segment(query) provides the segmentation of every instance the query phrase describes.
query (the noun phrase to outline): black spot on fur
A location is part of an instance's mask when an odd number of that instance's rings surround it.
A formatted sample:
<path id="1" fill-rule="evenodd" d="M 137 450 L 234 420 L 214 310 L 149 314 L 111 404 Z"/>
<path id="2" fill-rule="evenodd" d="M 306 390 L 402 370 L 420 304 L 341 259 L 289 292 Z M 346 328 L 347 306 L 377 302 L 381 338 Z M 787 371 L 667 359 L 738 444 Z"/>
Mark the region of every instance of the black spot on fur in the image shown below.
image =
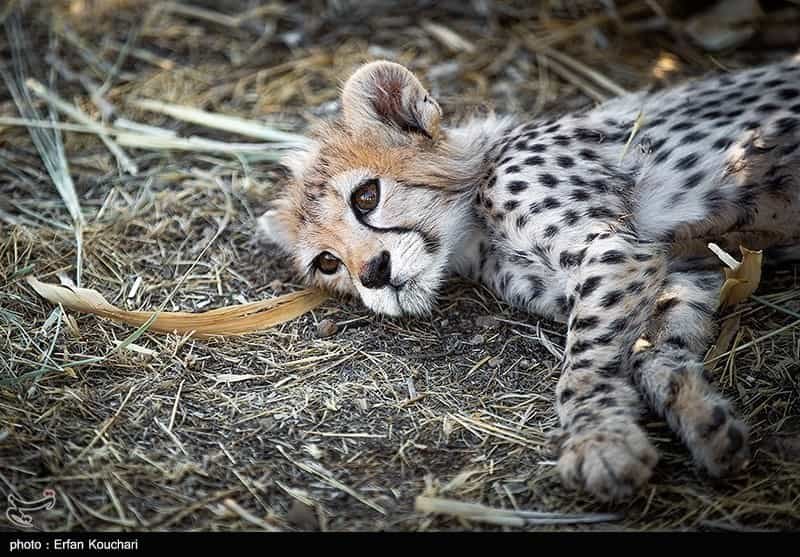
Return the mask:
<path id="1" fill-rule="evenodd" d="M 665 162 L 671 155 L 672 151 L 670 150 L 663 150 L 656 154 L 657 155 L 653 158 L 653 162 L 657 164 L 661 164 Z"/>
<path id="2" fill-rule="evenodd" d="M 670 346 L 676 348 L 684 349 L 687 347 L 687 343 L 685 339 L 676 335 L 672 335 L 663 341 L 664 345 Z"/>
<path id="3" fill-rule="evenodd" d="M 567 251 L 562 252 L 559 257 L 559 264 L 564 268 L 568 267 L 579 266 L 584 259 L 587 247 L 582 250 L 578 252 L 571 253 Z"/>
<path id="4" fill-rule="evenodd" d="M 690 190 L 696 187 L 701 183 L 705 176 L 705 173 L 701 172 L 696 172 L 691 175 L 684 181 L 683 185 L 683 189 Z"/>
<path id="5" fill-rule="evenodd" d="M 789 117 L 786 117 L 778 119 L 775 122 L 779 135 L 788 134 L 796 130 L 800 126 L 800 122 L 797 118 Z"/>
<path id="6" fill-rule="evenodd" d="M 536 155 L 526 158 L 522 163 L 529 166 L 540 166 L 545 162 L 543 157 Z"/>
<path id="7" fill-rule="evenodd" d="M 649 149 L 645 152 L 654 153 L 658 151 L 665 145 L 668 140 L 667 136 L 660 139 L 654 140 L 649 142 Z"/>
<path id="8" fill-rule="evenodd" d="M 691 153 L 681 158 L 674 164 L 673 168 L 676 170 L 687 170 L 692 168 L 696 165 L 700 158 L 697 153 Z"/>
<path id="9" fill-rule="evenodd" d="M 694 127 L 696 123 L 689 121 L 683 121 L 675 124 L 669 128 L 669 132 L 683 131 L 688 130 Z"/>
<path id="10" fill-rule="evenodd" d="M 566 315 L 571 311 L 568 303 L 566 295 L 562 295 L 556 298 L 556 303 L 561 313 Z"/>
<path id="11" fill-rule="evenodd" d="M 602 298 L 600 302 L 603 308 L 608 308 L 612 307 L 617 304 L 618 304 L 623 297 L 624 296 L 622 292 L 617 290 L 606 293 Z"/>
<path id="12" fill-rule="evenodd" d="M 704 120 L 715 120 L 721 118 L 723 115 L 723 113 L 717 110 L 713 110 L 705 113 L 700 116 Z"/>
<path id="13" fill-rule="evenodd" d="M 576 128 L 573 133 L 573 136 L 578 140 L 588 142 L 600 142 L 603 140 L 604 136 L 600 131 L 587 129 L 588 128 Z"/>
<path id="14" fill-rule="evenodd" d="M 581 218 L 579 214 L 575 211 L 570 209 L 564 212 L 562 216 L 562 220 L 566 225 L 571 226 L 575 225 Z"/>
<path id="15" fill-rule="evenodd" d="M 607 193 L 610 189 L 606 180 L 601 178 L 597 178 L 592 181 L 590 185 L 592 189 L 599 193 Z"/>
<path id="16" fill-rule="evenodd" d="M 550 225 L 545 228 L 544 232 L 544 236 L 547 238 L 551 238 L 558 234 L 559 230 L 560 229 L 556 226 L 554 225 Z"/>
<path id="17" fill-rule="evenodd" d="M 618 374 L 621 368 L 621 359 L 619 355 L 616 355 L 612 360 L 598 368 L 598 373 L 603 376 L 606 377 L 614 376 Z"/>
<path id="18" fill-rule="evenodd" d="M 590 149 L 581 149 L 578 154 L 579 158 L 588 161 L 595 161 L 599 158 L 596 152 Z"/>
<path id="19" fill-rule="evenodd" d="M 570 354 L 574 356 L 578 355 L 590 349 L 594 345 L 590 341 L 579 340 L 574 342 L 570 350 Z"/>
<path id="20" fill-rule="evenodd" d="M 680 191 L 671 195 L 667 203 L 667 208 L 674 208 L 684 199 L 686 195 L 686 191 Z"/>
<path id="21" fill-rule="evenodd" d="M 623 331 L 628 327 L 629 321 L 629 317 L 622 317 L 616 319 L 610 323 L 608 331 L 617 334 Z"/>
<path id="22" fill-rule="evenodd" d="M 645 283 L 642 281 L 632 281 L 626 288 L 626 292 L 630 294 L 638 294 L 645 290 Z"/>
<path id="23" fill-rule="evenodd" d="M 569 146 L 571 142 L 570 138 L 564 135 L 558 135 L 553 137 L 553 141 L 555 145 L 560 146 Z"/>
<path id="24" fill-rule="evenodd" d="M 755 111 L 763 114 L 773 112 L 780 109 L 777 105 L 769 103 L 765 103 L 756 107 Z"/>
<path id="25" fill-rule="evenodd" d="M 601 382 L 594 386 L 591 392 L 594 395 L 605 393 L 611 393 L 614 389 L 613 385 L 609 383 L 605 382 Z"/>
<path id="26" fill-rule="evenodd" d="M 559 182 L 558 178 L 551 174 L 546 173 L 539 176 L 539 181 L 541 185 L 549 188 L 553 188 L 557 186 Z"/>
<path id="27" fill-rule="evenodd" d="M 503 208 L 507 211 L 512 211 L 516 209 L 519 205 L 519 201 L 515 200 L 509 200 L 504 203 Z"/>
<path id="28" fill-rule="evenodd" d="M 578 330 L 590 329 L 596 327 L 600 319 L 596 316 L 588 316 L 590 317 L 576 319 L 573 325 L 573 329 Z"/>
<path id="29" fill-rule="evenodd" d="M 586 215 L 591 218 L 600 219 L 608 219 L 615 218 L 616 214 L 610 209 L 604 206 L 598 206 L 589 208 L 586 212 Z"/>
<path id="30" fill-rule="evenodd" d="M 789 88 L 785 88 L 777 91 L 778 96 L 783 100 L 791 100 L 798 97 L 800 93 L 797 89 Z"/>
<path id="31" fill-rule="evenodd" d="M 718 138 L 713 144 L 713 148 L 719 150 L 726 150 L 733 144 L 733 140 L 729 138 Z"/>
<path id="32" fill-rule="evenodd" d="M 529 284 L 529 294 L 532 298 L 540 296 L 545 290 L 545 285 L 543 279 L 540 277 L 532 274 L 525 276 Z"/>
<path id="33" fill-rule="evenodd" d="M 683 117 L 684 116 L 692 117 L 695 116 L 705 108 L 701 105 L 696 105 L 698 106 L 690 106 L 685 109 L 682 113 Z"/>
<path id="34" fill-rule="evenodd" d="M 510 182 L 507 188 L 510 193 L 515 195 L 520 193 L 528 188 L 528 183 L 523 181 L 516 180 Z"/>
<path id="35" fill-rule="evenodd" d="M 573 167 L 575 164 L 574 160 L 572 157 L 565 155 L 561 155 L 556 158 L 556 162 L 558 166 L 565 169 Z"/>
<path id="36" fill-rule="evenodd" d="M 542 204 L 545 209 L 552 209 L 559 208 L 562 204 L 556 198 L 548 196 L 542 200 Z"/>
<path id="37" fill-rule="evenodd" d="M 681 139 L 680 143 L 685 145 L 686 144 L 699 142 L 708 137 L 707 133 L 696 131 L 687 134 Z"/>
<path id="38" fill-rule="evenodd" d="M 582 186 L 586 186 L 587 182 L 586 181 L 582 176 L 576 174 L 569 176 L 569 180 L 572 185 L 575 186 L 581 187 Z"/>
<path id="39" fill-rule="evenodd" d="M 616 406 L 617 402 L 615 398 L 611 397 L 602 397 L 595 402 L 599 407 L 606 408 L 610 408 Z"/>
<path id="40" fill-rule="evenodd" d="M 589 200 L 591 196 L 587 190 L 583 189 L 574 189 L 570 194 L 570 198 L 575 201 L 585 201 Z"/>
<path id="41" fill-rule="evenodd" d="M 592 368 L 592 361 L 584 358 L 584 359 L 577 360 L 571 363 L 569 367 L 573 370 L 588 369 Z"/>
<path id="42" fill-rule="evenodd" d="M 796 144 L 791 144 L 784 146 L 781 150 L 781 154 L 785 156 L 792 154 L 792 153 L 800 148 L 800 143 L 794 143 Z"/>
<path id="43" fill-rule="evenodd" d="M 626 256 L 623 252 L 616 250 L 609 250 L 600 256 L 600 262 L 608 264 L 617 264 L 622 263 L 626 260 Z"/>
<path id="44" fill-rule="evenodd" d="M 580 292 L 581 297 L 589 296 L 593 292 L 594 292 L 599 285 L 602 281 L 602 276 L 592 276 L 585 280 L 581 287 Z"/>
<path id="45" fill-rule="evenodd" d="M 615 340 L 619 338 L 619 333 L 614 331 L 610 331 L 596 338 L 595 341 L 598 344 L 603 345 L 607 345 L 611 343 Z"/>

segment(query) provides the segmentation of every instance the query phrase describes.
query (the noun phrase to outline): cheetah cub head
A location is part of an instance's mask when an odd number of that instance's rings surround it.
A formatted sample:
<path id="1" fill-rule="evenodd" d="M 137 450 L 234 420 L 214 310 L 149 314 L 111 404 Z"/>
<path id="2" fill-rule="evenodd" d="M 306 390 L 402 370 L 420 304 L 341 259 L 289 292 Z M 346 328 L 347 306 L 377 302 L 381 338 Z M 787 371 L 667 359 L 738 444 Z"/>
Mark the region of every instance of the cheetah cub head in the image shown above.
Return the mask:
<path id="1" fill-rule="evenodd" d="M 311 285 L 342 294 L 356 295 L 373 311 L 390 315 L 428 313 L 466 230 L 469 217 L 469 188 L 479 177 L 482 159 L 461 132 L 450 133 L 440 127 L 441 109 L 415 76 L 401 65 L 381 60 L 361 66 L 346 82 L 341 94 L 342 114 L 338 120 L 318 127 L 309 146 L 292 154 L 284 161 L 291 174 L 288 186 L 258 223 L 268 239 L 280 245 L 293 259 L 294 265 Z"/>

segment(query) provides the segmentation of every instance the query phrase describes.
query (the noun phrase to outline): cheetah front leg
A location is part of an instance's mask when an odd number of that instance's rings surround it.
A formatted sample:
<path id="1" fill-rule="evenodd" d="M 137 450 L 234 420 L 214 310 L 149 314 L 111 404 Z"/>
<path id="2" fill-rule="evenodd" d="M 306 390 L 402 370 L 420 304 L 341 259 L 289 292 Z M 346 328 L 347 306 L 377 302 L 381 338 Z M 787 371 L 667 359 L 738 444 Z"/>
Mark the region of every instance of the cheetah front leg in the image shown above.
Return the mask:
<path id="1" fill-rule="evenodd" d="M 706 380 L 700 357 L 705 352 L 714 331 L 713 315 L 717 307 L 723 275 L 716 272 L 672 272 L 666 277 L 656 302 L 655 311 L 644 335 L 634 346 L 631 364 L 634 379 L 654 410 L 663 416 L 691 451 L 696 462 L 711 475 L 716 477 L 737 471 L 745 466 L 749 458 L 746 426 L 733 415 L 730 403 L 713 389 Z"/>
<path id="2" fill-rule="evenodd" d="M 603 500 L 626 498 L 648 480 L 658 459 L 657 453 L 638 423 L 642 403 L 628 373 L 631 349 L 636 339 L 642 335 L 666 268 L 664 260 L 630 238 L 617 234 L 602 234 L 581 253 L 581 260 L 568 285 L 568 330 L 562 373 L 556 389 L 557 409 L 565 435 L 558 464 L 560 474 L 567 485 L 584 489 Z"/>

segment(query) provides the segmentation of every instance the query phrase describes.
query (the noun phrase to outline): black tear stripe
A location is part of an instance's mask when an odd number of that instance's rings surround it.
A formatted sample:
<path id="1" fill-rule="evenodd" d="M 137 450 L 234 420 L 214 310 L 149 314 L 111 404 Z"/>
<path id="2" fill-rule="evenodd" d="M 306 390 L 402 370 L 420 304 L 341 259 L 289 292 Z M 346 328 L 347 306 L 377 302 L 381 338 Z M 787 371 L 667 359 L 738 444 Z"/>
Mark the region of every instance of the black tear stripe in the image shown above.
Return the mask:
<path id="1" fill-rule="evenodd" d="M 376 227 L 367 222 L 364 214 L 360 212 L 357 208 L 351 207 L 353 213 L 360 224 L 372 231 L 380 233 L 396 233 L 400 234 L 415 233 L 422 237 L 424 247 L 427 253 L 434 254 L 439 251 L 441 244 L 440 240 L 434 237 L 427 232 L 417 228 L 402 227 L 398 226 L 382 228 Z"/>

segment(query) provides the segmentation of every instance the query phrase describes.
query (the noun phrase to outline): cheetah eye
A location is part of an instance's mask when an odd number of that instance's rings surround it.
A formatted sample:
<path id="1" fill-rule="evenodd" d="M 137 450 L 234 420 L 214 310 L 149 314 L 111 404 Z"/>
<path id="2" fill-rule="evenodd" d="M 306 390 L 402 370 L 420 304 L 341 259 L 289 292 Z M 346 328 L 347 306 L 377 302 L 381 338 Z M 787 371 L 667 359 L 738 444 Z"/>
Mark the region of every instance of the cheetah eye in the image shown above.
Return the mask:
<path id="1" fill-rule="evenodd" d="M 324 274 L 333 274 L 338 270 L 340 263 L 339 259 L 337 258 L 329 252 L 326 251 L 319 254 L 315 259 L 314 263 L 318 270 Z"/>
<path id="2" fill-rule="evenodd" d="M 370 179 L 363 183 L 353 192 L 352 199 L 352 203 L 357 209 L 363 213 L 371 211 L 377 207 L 379 199 L 379 183 L 378 179 Z"/>

